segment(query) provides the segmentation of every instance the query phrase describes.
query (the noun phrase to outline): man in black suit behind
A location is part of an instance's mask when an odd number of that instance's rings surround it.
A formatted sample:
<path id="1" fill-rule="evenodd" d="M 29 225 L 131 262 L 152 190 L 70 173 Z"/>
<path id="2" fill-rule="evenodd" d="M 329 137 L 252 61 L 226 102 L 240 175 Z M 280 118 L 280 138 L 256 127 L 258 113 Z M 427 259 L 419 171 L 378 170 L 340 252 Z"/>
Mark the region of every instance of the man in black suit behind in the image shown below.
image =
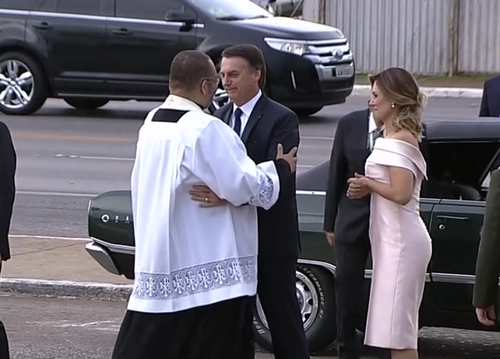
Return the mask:
<path id="1" fill-rule="evenodd" d="M 295 190 L 295 175 L 281 189 L 278 201 L 268 212 L 258 207 L 258 236 L 259 240 L 258 283 L 257 292 L 270 329 L 276 359 L 301 359 L 310 358 L 295 289 L 295 271 L 300 248 Z M 214 115 L 224 121 L 238 133 L 246 147 L 249 156 L 254 162 L 259 163 L 275 158 L 277 146 L 280 142 L 285 152 L 299 146 L 299 124 L 296 114 L 284 106 L 270 99 L 262 93 L 265 83 L 266 71 L 264 59 L 261 50 L 252 45 L 236 45 L 223 51 L 220 72 L 223 83 L 231 102 L 216 111 Z M 213 202 L 213 193 L 208 194 Z"/>
<path id="2" fill-rule="evenodd" d="M 491 78 L 485 81 L 484 85 L 482 98 L 480 108 L 479 117 L 500 117 L 500 76 Z"/>
<path id="3" fill-rule="evenodd" d="M 375 140 L 383 135 L 383 123 L 376 123 L 369 109 L 351 112 L 340 119 L 336 131 L 331 155 L 325 202 L 324 229 L 329 244 L 335 248 L 336 258 L 336 277 L 335 284 L 337 308 L 337 347 L 339 359 L 360 359 L 360 353 L 356 338 L 356 329 L 358 324 L 364 322 L 365 310 L 359 306 L 363 303 L 358 300 L 363 297 L 364 273 L 370 250 L 369 234 L 370 196 L 366 196 L 360 199 L 352 200 L 346 196 L 348 179 L 354 177 L 354 173 L 363 174 L 366 160 L 370 154 Z M 427 150 L 424 124 L 423 129 L 423 139 L 419 147 L 427 159 Z"/>
<path id="4" fill-rule="evenodd" d="M 0 122 L 0 273 L 1 275 L 2 262 L 11 259 L 8 237 L 15 196 L 15 176 L 17 159 L 10 132 L 7 126 L 2 122 Z M 10 358 L 8 341 L 5 329 L 3 324 L 0 320 L 0 358 L 6 359 Z"/>

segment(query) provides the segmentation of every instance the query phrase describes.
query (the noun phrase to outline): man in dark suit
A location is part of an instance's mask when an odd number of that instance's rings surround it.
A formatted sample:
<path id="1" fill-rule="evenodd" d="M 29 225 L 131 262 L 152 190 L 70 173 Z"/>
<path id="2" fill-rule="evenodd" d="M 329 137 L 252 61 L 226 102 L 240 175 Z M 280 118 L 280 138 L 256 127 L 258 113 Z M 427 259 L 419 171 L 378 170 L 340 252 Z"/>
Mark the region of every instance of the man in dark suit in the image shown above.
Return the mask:
<path id="1" fill-rule="evenodd" d="M 498 281 L 500 274 L 500 169 L 496 169 L 490 173 L 490 180 L 489 189 L 486 200 L 486 205 L 481 236 L 476 265 L 476 275 L 473 296 L 473 305 L 476 309 L 476 315 L 479 322 L 486 326 L 493 326 L 497 321 L 495 304 L 497 299 L 498 289 Z"/>
<path id="2" fill-rule="evenodd" d="M 290 182 L 281 188 L 278 201 L 268 212 L 258 207 L 258 235 L 259 239 L 258 286 L 257 290 L 270 330 L 276 359 L 301 359 L 310 358 L 296 293 L 296 284 L 295 270 L 300 249 L 295 188 L 295 175 Z M 215 116 L 220 118 L 235 130 L 241 137 L 250 158 L 259 163 L 275 158 L 277 145 L 281 143 L 285 152 L 299 145 L 299 124 L 296 114 L 284 106 L 268 98 L 262 91 L 265 85 L 266 69 L 262 51 L 253 45 L 236 45 L 223 51 L 220 72 L 223 83 L 231 102 L 216 111 Z"/>
<path id="3" fill-rule="evenodd" d="M 484 85 L 482 98 L 480 108 L 479 117 L 500 117 L 500 76 L 491 78 L 485 81 Z"/>
<path id="4" fill-rule="evenodd" d="M 17 159 L 11 135 L 7 126 L 2 122 L 0 122 L 0 273 L 1 275 L 2 262 L 11 259 L 8 237 L 15 196 L 15 176 Z M 4 359 L 9 359 L 9 348 L 7 336 L 3 323 L 0 320 L 0 358 Z"/>
<path id="5" fill-rule="evenodd" d="M 369 109 L 351 112 L 339 120 L 332 149 L 325 202 L 324 229 L 329 244 L 335 248 L 336 258 L 336 274 L 335 278 L 337 311 L 337 348 L 340 359 L 360 359 L 360 350 L 357 345 L 356 330 L 357 326 L 364 321 L 365 310 L 361 306 L 359 299 L 364 297 L 363 292 L 365 266 L 370 252 L 370 245 L 368 232 L 370 211 L 370 196 L 366 196 L 360 199 L 352 200 L 346 196 L 348 185 L 346 181 L 356 173 L 364 175 L 364 167 L 367 158 L 370 154 L 375 140 L 383 135 L 383 123 L 376 123 Z M 423 137 L 420 147 L 426 159 L 427 157 L 427 144 L 425 138 L 425 124 L 423 130 Z"/>
<path id="6" fill-rule="evenodd" d="M 381 124 L 376 124 L 368 109 L 350 113 L 340 119 L 336 131 L 330 161 L 330 167 L 325 202 L 324 228 L 329 244 L 335 247 L 336 259 L 336 277 L 337 327 L 337 351 L 340 359 L 360 359 L 360 353 L 357 345 L 356 330 L 357 324 L 361 322 L 361 316 L 364 311 L 359 308 L 360 303 L 355 299 L 363 297 L 363 290 L 364 272 L 370 249 L 368 233 L 370 206 L 370 197 L 366 196 L 357 200 L 350 200 L 346 195 L 348 178 L 354 177 L 354 173 L 364 174 L 364 168 L 365 162 L 370 153 L 375 138 L 382 133 Z M 370 139 L 369 133 L 373 133 L 373 140 Z"/>

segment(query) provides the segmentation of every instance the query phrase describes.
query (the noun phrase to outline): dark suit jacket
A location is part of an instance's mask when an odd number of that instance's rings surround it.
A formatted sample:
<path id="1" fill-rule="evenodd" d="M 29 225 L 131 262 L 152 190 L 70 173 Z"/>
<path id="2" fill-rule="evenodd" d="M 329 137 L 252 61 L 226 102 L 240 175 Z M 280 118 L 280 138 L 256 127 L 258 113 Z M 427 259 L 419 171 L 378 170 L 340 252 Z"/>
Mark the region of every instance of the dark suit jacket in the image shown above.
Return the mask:
<path id="1" fill-rule="evenodd" d="M 335 233 L 335 240 L 351 243 L 361 237 L 368 238 L 368 234 L 370 207 L 370 196 L 366 196 L 360 199 L 352 200 L 346 196 L 348 186 L 347 180 L 355 175 L 353 173 L 364 174 L 365 162 L 371 151 L 367 148 L 369 109 L 351 112 L 339 120 L 332 149 L 325 202 L 324 231 Z M 428 151 L 426 138 L 426 126 L 423 125 L 423 138 L 420 144 L 420 149 L 426 159 Z"/>
<path id="2" fill-rule="evenodd" d="M 277 144 L 282 143 L 285 154 L 294 147 L 298 147 L 300 139 L 298 118 L 296 114 L 286 107 L 270 99 L 263 94 L 256 104 L 241 136 L 250 158 L 257 164 L 270 160 L 275 160 L 277 153 Z M 295 192 L 296 188 L 295 175 L 289 176 L 288 181 L 283 183 L 277 203 L 270 210 L 258 209 L 259 257 L 283 257 L 298 256 L 300 249 L 300 243 L 298 229 L 298 218 Z M 229 124 L 233 109 L 233 103 L 229 103 L 216 111 L 214 115 Z"/>
<path id="3" fill-rule="evenodd" d="M 476 266 L 476 276 L 473 297 L 473 305 L 477 308 L 486 308 L 495 303 L 497 297 L 498 283 L 500 272 L 500 170 L 497 169 L 491 173 L 491 177 L 488 194 L 486 200 L 486 205 L 480 244 L 479 249 Z"/>
<path id="4" fill-rule="evenodd" d="M 479 115 L 481 117 L 500 117 L 500 76 L 498 76 L 485 81 L 484 85 L 482 98 Z"/>
<path id="5" fill-rule="evenodd" d="M 3 261 L 10 259 L 10 250 L 8 238 L 15 196 L 15 176 L 17 159 L 10 132 L 7 126 L 2 122 L 0 122 L 0 254 Z"/>

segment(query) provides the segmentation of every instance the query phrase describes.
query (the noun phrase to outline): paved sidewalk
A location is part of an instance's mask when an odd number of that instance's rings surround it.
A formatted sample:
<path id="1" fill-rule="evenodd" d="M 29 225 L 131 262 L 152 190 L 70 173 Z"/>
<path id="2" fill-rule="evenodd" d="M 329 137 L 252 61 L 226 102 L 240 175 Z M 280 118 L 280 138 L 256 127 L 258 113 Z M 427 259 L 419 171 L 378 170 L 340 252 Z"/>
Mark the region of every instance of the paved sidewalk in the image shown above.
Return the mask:
<path id="1" fill-rule="evenodd" d="M 132 284 L 132 280 L 128 280 L 123 276 L 113 275 L 100 266 L 86 251 L 84 247 L 88 241 L 78 240 L 45 239 L 29 237 L 16 237 L 10 239 L 12 252 L 12 258 L 3 264 L 2 277 L 6 279 L 12 278 L 21 279 L 58 280 L 81 282 L 107 283 L 114 284 Z"/>
<path id="2" fill-rule="evenodd" d="M 8 262 L 4 262 L 0 282 L 0 293 L 13 293 L 39 296 L 64 297 L 126 301 L 131 293 L 133 281 L 127 279 L 123 276 L 113 275 L 104 269 L 88 255 L 85 249 L 86 240 L 68 240 L 53 238 L 16 237 L 11 239 L 12 257 Z"/>

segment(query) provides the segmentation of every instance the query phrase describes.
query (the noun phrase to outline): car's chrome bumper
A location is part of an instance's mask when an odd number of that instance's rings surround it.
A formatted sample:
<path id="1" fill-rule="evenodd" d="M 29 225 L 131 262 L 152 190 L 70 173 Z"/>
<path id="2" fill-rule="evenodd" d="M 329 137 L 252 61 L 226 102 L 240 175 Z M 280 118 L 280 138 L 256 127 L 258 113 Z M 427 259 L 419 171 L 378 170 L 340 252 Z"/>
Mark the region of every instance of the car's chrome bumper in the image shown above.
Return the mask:
<path id="1" fill-rule="evenodd" d="M 120 275 L 120 274 L 111 257 L 107 249 L 100 245 L 93 242 L 92 243 L 88 243 L 85 247 L 86 250 L 94 260 L 100 264 L 104 269 L 113 274 Z"/>

